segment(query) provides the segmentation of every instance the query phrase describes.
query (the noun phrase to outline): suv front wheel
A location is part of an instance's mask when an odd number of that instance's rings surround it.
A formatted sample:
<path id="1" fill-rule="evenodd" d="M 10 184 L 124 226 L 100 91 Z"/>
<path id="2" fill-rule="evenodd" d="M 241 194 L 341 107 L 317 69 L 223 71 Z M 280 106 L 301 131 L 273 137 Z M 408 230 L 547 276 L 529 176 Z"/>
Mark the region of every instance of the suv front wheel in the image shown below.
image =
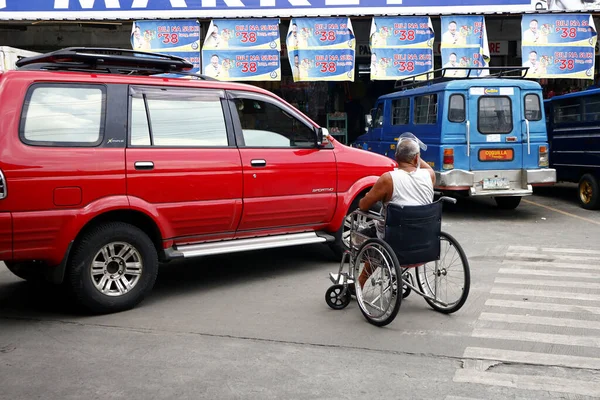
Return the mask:
<path id="1" fill-rule="evenodd" d="M 142 301 L 144 297 L 153 288 L 158 272 L 158 260 L 156 248 L 148 236 L 140 229 L 132 225 L 119 222 L 102 224 L 83 236 L 74 250 L 69 266 L 68 275 L 68 282 L 79 304 L 90 311 L 98 313 L 106 313 L 122 311 L 132 308 Z"/>

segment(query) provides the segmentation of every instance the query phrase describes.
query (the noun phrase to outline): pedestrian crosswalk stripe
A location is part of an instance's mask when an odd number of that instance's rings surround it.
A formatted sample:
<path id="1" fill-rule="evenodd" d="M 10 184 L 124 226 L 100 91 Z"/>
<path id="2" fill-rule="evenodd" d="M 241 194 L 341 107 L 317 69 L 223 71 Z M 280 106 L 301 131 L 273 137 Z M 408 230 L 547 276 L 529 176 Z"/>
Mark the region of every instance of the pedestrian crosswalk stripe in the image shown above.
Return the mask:
<path id="1" fill-rule="evenodd" d="M 600 279 L 600 274 L 583 272 L 560 271 L 548 270 L 542 270 L 530 269 L 527 267 L 513 267 L 511 268 L 500 268 L 498 272 L 501 274 L 524 275 L 544 276 L 549 277 L 581 278 L 592 279 Z"/>
<path id="2" fill-rule="evenodd" d="M 524 301 L 520 301 L 496 299 L 488 299 L 485 303 L 486 306 L 494 307 L 511 308 L 530 310 L 550 311 L 557 312 L 580 313 L 584 312 L 599 315 L 600 315 L 600 307 L 577 305 L 572 305 L 549 303 Z"/>
<path id="3" fill-rule="evenodd" d="M 517 267 L 536 267 L 551 268 L 570 269 L 591 270 L 598 271 L 598 264 L 586 264 L 574 263 L 552 262 L 527 261 L 525 260 L 503 260 L 501 264 Z"/>
<path id="4" fill-rule="evenodd" d="M 566 280 L 546 280 L 515 278 L 507 278 L 499 277 L 495 279 L 494 283 L 503 284 L 522 285 L 535 286 L 558 287 L 580 288 L 585 289 L 596 289 L 600 290 L 600 283 L 590 282 L 585 282 Z"/>
<path id="5" fill-rule="evenodd" d="M 574 368 L 580 368 L 600 370 L 600 359 L 587 357 L 564 355 L 531 352 L 484 348 L 476 347 L 467 347 L 464 354 L 465 358 L 507 362 L 538 365 L 553 366 L 558 366 Z"/>
<path id="6" fill-rule="evenodd" d="M 600 257 L 590 256 L 579 256 L 567 254 L 552 254 L 530 253 L 510 253 L 510 252 L 505 255 L 508 258 L 535 258 L 536 260 L 545 261 L 563 260 L 576 261 L 600 261 Z"/>
<path id="7" fill-rule="evenodd" d="M 522 324 L 543 325 L 560 327 L 589 329 L 600 330 L 600 321 L 583 320 L 575 319 L 549 317 L 545 317 L 528 315 L 519 315 L 483 312 L 479 319 L 485 321 L 496 322 L 515 323 Z"/>
<path id="8" fill-rule="evenodd" d="M 480 338 L 520 341 L 552 344 L 572 346 L 576 346 L 600 348 L 600 337 L 557 334 L 553 334 L 534 332 L 512 330 L 475 328 L 473 332 L 472 336 Z"/>
<path id="9" fill-rule="evenodd" d="M 586 254 L 595 254 L 600 255 L 600 250 L 581 249 L 565 248 L 549 248 L 545 247 L 540 249 L 540 248 L 528 246 L 508 246 L 508 252 L 515 251 L 526 251 L 535 252 L 540 251 L 544 252 L 561 253 Z"/>
<path id="10" fill-rule="evenodd" d="M 540 290 L 524 289 L 508 287 L 493 287 L 491 291 L 492 294 L 512 295 L 536 297 L 540 297 L 560 299 L 569 299 L 576 300 L 600 302 L 600 295 L 594 294 L 564 292 Z"/>
<path id="11" fill-rule="evenodd" d="M 600 392 L 600 382 L 595 382 L 574 380 L 556 377 L 539 376 L 531 375 L 522 375 L 499 373 L 488 372 L 471 369 L 458 369 L 454 377 L 454 382 L 463 383 L 471 383 L 514 388 L 519 389 L 556 392 L 561 393 L 579 394 L 585 396 L 597 396 Z"/>

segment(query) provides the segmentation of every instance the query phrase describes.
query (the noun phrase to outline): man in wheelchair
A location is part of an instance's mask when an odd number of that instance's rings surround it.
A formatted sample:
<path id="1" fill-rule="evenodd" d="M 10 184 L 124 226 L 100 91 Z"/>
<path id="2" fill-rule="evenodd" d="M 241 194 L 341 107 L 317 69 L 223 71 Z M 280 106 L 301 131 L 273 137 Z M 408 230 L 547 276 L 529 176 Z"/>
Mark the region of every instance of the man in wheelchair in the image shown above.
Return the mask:
<path id="1" fill-rule="evenodd" d="M 393 203 L 404 206 L 414 206 L 432 204 L 434 197 L 435 173 L 431 167 L 420 158 L 420 142 L 415 136 L 407 132 L 400 136 L 395 153 L 395 158 L 399 168 L 383 174 L 377 181 L 371 190 L 360 200 L 359 205 L 360 210 L 367 212 L 378 202 L 382 203 L 381 213 L 385 220 L 386 207 L 389 203 Z M 384 240 L 385 226 L 383 222 L 376 221 L 374 225 L 359 231 L 363 235 Z M 374 271 L 366 264 L 358 279 L 361 289 Z"/>

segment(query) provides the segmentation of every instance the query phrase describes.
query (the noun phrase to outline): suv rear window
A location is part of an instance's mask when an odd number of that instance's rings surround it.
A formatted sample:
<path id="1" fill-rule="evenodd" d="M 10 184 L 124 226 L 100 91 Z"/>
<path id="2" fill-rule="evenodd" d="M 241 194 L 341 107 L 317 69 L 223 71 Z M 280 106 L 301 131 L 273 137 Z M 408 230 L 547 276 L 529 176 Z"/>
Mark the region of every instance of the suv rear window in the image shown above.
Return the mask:
<path id="1" fill-rule="evenodd" d="M 504 134 L 512 132 L 513 128 L 512 119 L 512 112 L 511 101 L 509 97 L 501 96 L 483 96 L 479 98 L 478 105 L 478 131 L 483 134 Z"/>
<path id="2" fill-rule="evenodd" d="M 38 84 L 31 87 L 27 95 L 21 120 L 20 133 L 22 140 L 27 144 L 54 146 L 66 146 L 70 145 L 83 146 L 93 146 L 98 144 L 103 140 L 106 106 L 106 94 L 104 86 L 92 85 Z"/>

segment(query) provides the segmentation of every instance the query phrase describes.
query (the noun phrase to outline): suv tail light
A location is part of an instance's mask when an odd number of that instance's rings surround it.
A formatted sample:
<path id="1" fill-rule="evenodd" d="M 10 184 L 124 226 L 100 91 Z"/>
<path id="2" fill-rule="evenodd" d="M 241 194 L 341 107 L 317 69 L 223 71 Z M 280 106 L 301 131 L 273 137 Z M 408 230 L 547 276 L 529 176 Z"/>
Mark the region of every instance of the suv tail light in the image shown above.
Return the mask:
<path id="1" fill-rule="evenodd" d="M 6 198 L 7 194 L 6 181 L 3 173 L 0 170 L 0 199 L 2 199 Z"/>
<path id="2" fill-rule="evenodd" d="M 539 148 L 539 152 L 538 165 L 541 167 L 548 167 L 549 165 L 549 161 L 548 150 L 547 146 L 540 146 Z"/>
<path id="3" fill-rule="evenodd" d="M 446 148 L 445 150 L 444 148 L 443 163 L 443 169 L 454 169 L 454 152 L 453 148 Z"/>

